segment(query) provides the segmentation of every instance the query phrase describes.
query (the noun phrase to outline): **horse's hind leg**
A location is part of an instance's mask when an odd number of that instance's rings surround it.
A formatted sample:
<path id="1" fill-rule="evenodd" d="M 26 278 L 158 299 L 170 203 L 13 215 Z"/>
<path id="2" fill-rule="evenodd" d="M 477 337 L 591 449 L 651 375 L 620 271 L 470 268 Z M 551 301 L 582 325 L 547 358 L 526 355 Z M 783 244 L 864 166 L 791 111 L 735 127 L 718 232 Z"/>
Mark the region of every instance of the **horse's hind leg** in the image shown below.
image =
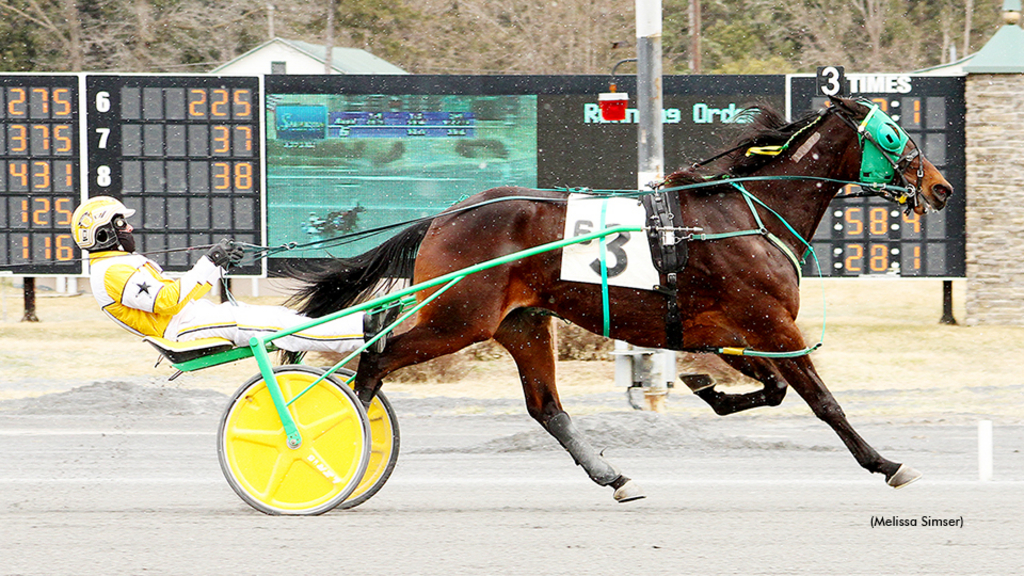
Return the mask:
<path id="1" fill-rule="evenodd" d="M 619 503 L 644 498 L 643 494 L 633 481 L 621 474 L 618 469 L 606 461 L 592 446 L 583 434 L 575 427 L 567 413 L 562 409 L 555 385 L 555 362 L 552 317 L 541 311 L 532 309 L 518 309 L 509 314 L 502 323 L 493 337 L 513 356 L 519 371 L 529 414 L 543 426 L 572 456 L 577 465 L 583 467 L 593 481 L 602 486 L 610 486 L 615 489 L 614 497 Z"/>

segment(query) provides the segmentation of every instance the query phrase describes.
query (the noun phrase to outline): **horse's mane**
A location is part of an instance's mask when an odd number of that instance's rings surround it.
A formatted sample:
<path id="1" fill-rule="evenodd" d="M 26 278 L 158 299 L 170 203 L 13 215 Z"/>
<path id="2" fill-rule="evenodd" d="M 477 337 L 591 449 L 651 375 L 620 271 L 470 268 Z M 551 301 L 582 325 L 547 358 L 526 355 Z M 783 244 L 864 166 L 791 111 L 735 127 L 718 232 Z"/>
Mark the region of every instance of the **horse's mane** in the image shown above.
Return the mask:
<path id="1" fill-rule="evenodd" d="M 740 125 L 731 145 L 724 147 L 727 151 L 714 161 L 704 164 L 699 163 L 689 167 L 675 171 L 666 178 L 665 186 L 679 186 L 705 181 L 710 177 L 726 175 L 733 176 L 746 176 L 775 159 L 772 155 L 746 155 L 746 150 L 752 147 L 783 145 L 795 134 L 820 118 L 820 112 L 811 113 L 793 122 L 787 123 L 783 115 L 767 104 L 760 104 L 746 108 L 736 116 L 750 119 L 746 124 Z"/>

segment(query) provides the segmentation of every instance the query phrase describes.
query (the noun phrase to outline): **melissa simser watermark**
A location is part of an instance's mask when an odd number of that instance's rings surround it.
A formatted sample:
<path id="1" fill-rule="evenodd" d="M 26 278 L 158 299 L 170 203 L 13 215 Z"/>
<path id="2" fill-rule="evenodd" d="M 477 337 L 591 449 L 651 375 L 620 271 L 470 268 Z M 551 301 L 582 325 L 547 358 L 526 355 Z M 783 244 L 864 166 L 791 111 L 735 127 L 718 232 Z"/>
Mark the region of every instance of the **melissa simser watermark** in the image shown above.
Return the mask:
<path id="1" fill-rule="evenodd" d="M 963 516 L 953 517 L 935 517 L 926 515 L 918 517 L 880 516 L 872 516 L 870 522 L 871 528 L 880 527 L 947 527 L 963 528 L 964 524 L 964 520 Z"/>

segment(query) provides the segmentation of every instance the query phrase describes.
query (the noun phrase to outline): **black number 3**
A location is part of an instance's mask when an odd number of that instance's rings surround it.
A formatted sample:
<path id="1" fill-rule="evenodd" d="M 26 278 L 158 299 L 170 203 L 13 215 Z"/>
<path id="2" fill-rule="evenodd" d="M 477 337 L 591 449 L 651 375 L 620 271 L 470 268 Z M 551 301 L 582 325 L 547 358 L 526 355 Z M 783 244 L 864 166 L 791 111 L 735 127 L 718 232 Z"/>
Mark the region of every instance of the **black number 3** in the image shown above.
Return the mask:
<path id="1" fill-rule="evenodd" d="M 620 274 L 626 270 L 628 263 L 627 255 L 623 247 L 630 239 L 630 234 L 627 232 L 620 232 L 613 240 L 606 242 L 606 250 L 615 257 L 615 265 L 608 268 L 607 273 L 608 277 L 614 277 Z M 601 263 L 599 258 L 590 264 L 591 269 L 596 273 L 600 275 L 601 271 Z"/>

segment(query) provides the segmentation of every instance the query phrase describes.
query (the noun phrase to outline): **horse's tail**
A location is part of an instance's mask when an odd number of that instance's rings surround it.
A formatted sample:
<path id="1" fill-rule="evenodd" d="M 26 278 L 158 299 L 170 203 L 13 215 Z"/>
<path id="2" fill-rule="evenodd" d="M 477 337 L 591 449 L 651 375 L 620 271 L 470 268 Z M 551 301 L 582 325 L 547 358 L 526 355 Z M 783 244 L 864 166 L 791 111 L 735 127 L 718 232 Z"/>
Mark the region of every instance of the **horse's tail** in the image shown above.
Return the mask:
<path id="1" fill-rule="evenodd" d="M 384 289 L 390 288 L 389 283 L 412 278 L 417 250 L 432 222 L 428 220 L 409 227 L 375 248 L 355 257 L 334 259 L 325 264 L 314 268 L 293 266 L 284 271 L 285 276 L 300 280 L 305 285 L 288 299 L 286 304 L 295 308 L 301 313 L 311 317 L 320 317 L 339 310 L 366 299 L 381 288 L 381 282 L 385 281 Z"/>

